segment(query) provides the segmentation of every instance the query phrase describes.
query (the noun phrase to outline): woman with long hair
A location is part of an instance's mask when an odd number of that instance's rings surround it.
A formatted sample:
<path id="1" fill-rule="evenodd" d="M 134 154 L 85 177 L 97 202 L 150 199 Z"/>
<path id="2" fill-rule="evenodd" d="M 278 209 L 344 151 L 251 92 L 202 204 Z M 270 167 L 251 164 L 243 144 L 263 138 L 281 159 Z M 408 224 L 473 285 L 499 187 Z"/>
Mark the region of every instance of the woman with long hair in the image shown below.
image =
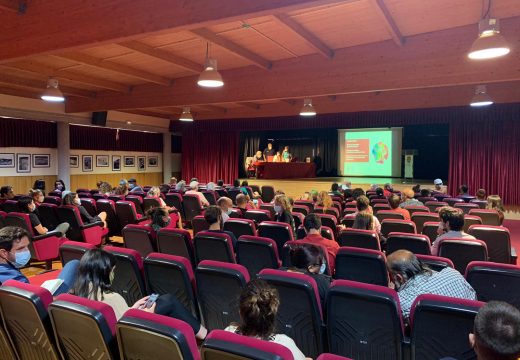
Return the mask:
<path id="1" fill-rule="evenodd" d="M 497 195 L 489 195 L 487 198 L 487 202 L 486 209 L 490 209 L 495 210 L 498 212 L 500 223 L 502 225 L 504 219 L 504 215 L 505 209 L 503 205 L 502 199 Z"/>
<path id="2" fill-rule="evenodd" d="M 358 212 L 355 217 L 354 224 L 353 222 L 352 228 L 355 229 L 367 230 L 371 230 L 375 231 L 375 225 L 373 219 L 373 215 L 367 212 Z"/>
<path id="3" fill-rule="evenodd" d="M 294 219 L 291 213 L 292 207 L 290 204 L 289 198 L 285 195 L 279 194 L 281 195 L 276 195 L 274 199 L 275 221 L 279 222 L 283 222 L 289 224 L 292 228 L 294 235 L 296 232 Z"/>
<path id="4" fill-rule="evenodd" d="M 38 212 L 37 207 L 32 198 L 28 196 L 24 196 L 18 200 L 18 206 L 21 212 L 29 215 L 29 217 L 33 231 L 37 235 L 42 235 L 47 234 L 50 230 L 43 226 L 40 221 Z M 64 237 L 70 226 L 68 223 L 61 223 L 52 231 L 59 231 Z"/>
<path id="5" fill-rule="evenodd" d="M 72 192 L 69 192 L 63 196 L 62 205 L 66 205 L 73 206 L 77 207 L 80 213 L 83 222 L 91 224 L 91 223 L 102 222 L 104 227 L 108 227 L 106 221 L 107 216 L 106 212 L 101 212 L 96 216 L 92 217 L 85 208 L 81 205 L 81 201 L 77 194 Z"/>
<path id="6" fill-rule="evenodd" d="M 175 210 L 177 209 L 168 206 L 164 201 L 161 196 L 160 187 L 154 186 L 147 192 L 147 197 L 151 197 L 157 199 L 161 206 L 159 207 L 164 210 L 161 214 L 156 217 L 158 221 L 160 216 L 161 218 L 165 212 L 170 219 L 171 220 L 165 221 L 168 223 L 163 226 L 159 221 L 154 223 L 161 227 L 167 226 L 171 223 L 174 228 L 176 224 L 180 228 L 182 228 L 182 222 L 181 218 L 178 213 L 174 212 L 170 213 L 169 210 Z M 154 224 L 152 211 L 148 214 L 152 219 L 152 224 Z"/>
<path id="7" fill-rule="evenodd" d="M 36 207 L 40 206 L 41 202 L 42 204 L 44 200 L 44 195 L 41 189 L 30 189 L 29 191 L 29 195 L 33 200 Z"/>

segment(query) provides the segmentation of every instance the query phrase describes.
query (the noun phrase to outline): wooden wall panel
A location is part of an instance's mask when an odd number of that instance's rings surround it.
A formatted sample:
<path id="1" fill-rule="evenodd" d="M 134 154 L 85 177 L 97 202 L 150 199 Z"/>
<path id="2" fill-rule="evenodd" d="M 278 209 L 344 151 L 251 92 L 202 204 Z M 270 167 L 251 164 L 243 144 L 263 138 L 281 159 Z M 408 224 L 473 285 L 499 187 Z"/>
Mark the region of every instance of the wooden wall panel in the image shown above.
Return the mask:
<path id="1" fill-rule="evenodd" d="M 134 173 L 124 173 L 102 174 L 71 175 L 71 188 L 74 192 L 78 188 L 82 188 L 95 189 L 98 181 L 105 181 L 115 187 L 121 179 L 135 178 L 140 185 L 159 185 L 164 182 L 162 172 L 150 173 L 144 172 Z"/>
<path id="2" fill-rule="evenodd" d="M 13 186 L 15 194 L 28 194 L 28 192 L 33 186 L 35 181 L 39 179 L 43 179 L 46 183 L 46 192 L 50 191 L 54 188 L 54 184 L 57 179 L 57 175 L 42 175 L 40 176 L 0 176 L 0 186 L 9 185 Z"/>

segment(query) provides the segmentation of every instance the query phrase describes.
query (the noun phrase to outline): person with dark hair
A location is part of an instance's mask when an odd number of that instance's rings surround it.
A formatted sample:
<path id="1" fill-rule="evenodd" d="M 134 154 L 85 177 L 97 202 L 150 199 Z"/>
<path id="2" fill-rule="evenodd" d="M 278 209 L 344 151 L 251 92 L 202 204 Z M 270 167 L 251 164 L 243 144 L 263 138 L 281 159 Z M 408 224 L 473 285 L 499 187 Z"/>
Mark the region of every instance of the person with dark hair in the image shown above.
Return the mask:
<path id="1" fill-rule="evenodd" d="M 420 196 L 426 198 L 431 197 L 431 190 L 424 188 L 420 190 Z"/>
<path id="2" fill-rule="evenodd" d="M 4 186 L 3 185 L 0 189 L 0 204 L 4 203 L 6 200 L 10 200 L 14 198 L 14 191 L 12 186 L 8 185 Z"/>
<path id="3" fill-rule="evenodd" d="M 376 194 L 379 198 L 384 198 L 384 191 L 381 187 L 377 187 L 375 190 Z"/>
<path id="4" fill-rule="evenodd" d="M 46 185 L 45 180 L 41 179 L 36 179 L 33 185 L 33 189 L 36 190 L 41 190 L 44 195 L 45 195 L 45 187 Z"/>
<path id="5" fill-rule="evenodd" d="M 357 213 L 363 213 L 365 212 L 371 215 L 373 219 L 374 229 L 379 235 L 381 232 L 381 225 L 378 219 L 373 215 L 373 211 L 371 207 L 370 206 L 370 202 L 369 200 L 366 196 L 362 195 L 357 198 L 356 203 Z"/>
<path id="6" fill-rule="evenodd" d="M 388 199 L 390 207 L 391 207 L 391 211 L 401 214 L 404 218 L 404 220 L 411 220 L 411 217 L 409 211 L 403 208 L 399 207 L 401 200 L 401 199 L 398 195 L 394 194 L 392 194 Z"/>
<path id="7" fill-rule="evenodd" d="M 14 280 L 26 283 L 30 283 L 27 277 L 22 274 L 19 269 L 27 265 L 32 257 L 29 249 L 30 239 L 29 241 L 30 234 L 22 228 L 9 226 L 0 229 L 0 284 L 8 280 Z M 79 262 L 78 260 L 72 260 L 66 263 L 58 276 L 63 282 L 53 294 L 55 296 L 69 291 L 75 280 Z"/>
<path id="8" fill-rule="evenodd" d="M 44 195 L 41 189 L 30 189 L 29 191 L 29 195 L 33 200 L 36 207 L 40 206 L 43 203 L 44 199 Z"/>
<path id="9" fill-rule="evenodd" d="M 228 190 L 240 190 L 240 181 L 239 179 L 235 179 L 233 182 L 233 186 Z"/>
<path id="10" fill-rule="evenodd" d="M 62 205 L 66 205 L 73 206 L 77 207 L 80 213 L 82 221 L 85 223 L 92 224 L 92 223 L 101 222 L 103 223 L 103 227 L 107 227 L 106 220 L 107 216 L 106 212 L 100 212 L 97 216 L 93 217 L 89 214 L 87 210 L 81 205 L 81 201 L 77 194 L 72 192 L 68 192 L 63 196 Z"/>
<path id="11" fill-rule="evenodd" d="M 217 185 L 219 188 L 223 188 L 224 184 L 224 180 L 220 179 L 217 181 Z"/>
<path id="12" fill-rule="evenodd" d="M 327 249 L 331 262 L 335 260 L 336 255 L 339 249 L 339 244 L 335 240 L 331 240 L 324 238 L 321 234 L 321 230 L 322 224 L 321 220 L 317 214 L 311 213 L 306 216 L 303 223 L 306 237 L 300 241 L 304 242 L 323 246 Z"/>
<path id="13" fill-rule="evenodd" d="M 460 197 L 470 195 L 468 194 L 469 188 L 466 184 L 465 184 L 461 184 L 458 190 L 458 196 Z"/>
<path id="14" fill-rule="evenodd" d="M 220 208 L 216 206 L 212 205 L 205 209 L 204 217 L 210 228 L 206 231 L 217 233 L 223 233 L 227 234 L 231 239 L 234 250 L 236 247 L 236 243 L 237 241 L 235 236 L 232 232 L 223 230 L 223 225 L 224 223 L 222 217 L 222 212 Z"/>
<path id="15" fill-rule="evenodd" d="M 475 195 L 476 195 L 476 199 L 480 201 L 486 201 L 487 199 L 487 193 L 485 189 L 482 188 L 478 190 Z"/>
<path id="16" fill-rule="evenodd" d="M 339 184 L 337 183 L 333 183 L 331 186 L 331 193 L 329 194 L 339 196 L 343 196 L 343 194 L 339 189 Z"/>
<path id="17" fill-rule="evenodd" d="M 264 161 L 270 161 L 269 159 L 271 156 L 271 158 L 275 156 L 276 152 L 276 151 L 273 147 L 273 145 L 270 141 L 267 145 L 267 148 L 264 149 L 263 154 Z"/>
<path id="18" fill-rule="evenodd" d="M 374 218 L 370 213 L 366 212 L 358 212 L 355 216 L 354 222 L 352 226 L 353 229 L 368 230 L 370 230 L 375 231 L 375 227 L 373 219 Z"/>
<path id="19" fill-rule="evenodd" d="M 224 330 L 226 331 L 271 342 L 277 343 L 289 349 L 293 356 L 294 360 L 304 360 L 305 356 L 298 348 L 292 339 L 286 335 L 275 333 L 276 329 L 276 317 L 280 303 L 278 291 L 262 280 L 257 279 L 249 282 L 243 289 L 240 295 L 239 302 L 239 307 L 240 323 L 232 323 Z"/>
<path id="20" fill-rule="evenodd" d="M 18 201 L 18 205 L 20 212 L 28 214 L 34 234 L 41 235 L 48 234 L 49 230 L 41 224 L 38 214 L 37 208 L 32 198 L 28 196 L 23 196 Z M 70 226 L 68 223 L 61 223 L 53 230 L 59 232 L 64 237 Z"/>
<path id="21" fill-rule="evenodd" d="M 417 184 L 412 187 L 412 191 L 416 194 L 420 193 L 421 189 L 421 185 L 419 184 Z"/>
<path id="22" fill-rule="evenodd" d="M 100 249 L 96 248 L 88 251 L 83 255 L 79 263 L 77 278 L 71 293 L 77 296 L 93 300 L 102 302 L 112 307 L 114 311 L 116 318 L 120 319 L 129 308 L 124 298 L 119 294 L 112 290 L 112 284 L 115 275 L 114 270 L 116 263 L 115 255 Z M 137 301 L 131 308 L 159 314 L 182 320 L 191 326 L 197 338 L 202 339 L 206 338 L 207 331 L 193 315 L 171 294 L 165 294 L 158 297 L 157 301 L 149 308 L 145 308 L 144 305 L 149 296 L 147 296 Z"/>
<path id="23" fill-rule="evenodd" d="M 356 188 L 352 190 L 352 196 L 354 200 L 355 202 L 359 196 L 363 196 L 365 195 L 365 191 L 361 188 Z"/>
<path id="24" fill-rule="evenodd" d="M 387 266 L 391 280 L 398 294 L 404 319 L 408 318 L 413 303 L 418 296 L 424 294 L 433 294 L 458 298 L 472 300 L 476 300 L 476 294 L 474 290 L 471 286 L 458 271 L 450 267 L 445 268 L 439 272 L 433 271 L 426 266 L 411 252 L 407 250 L 399 250 L 394 252 L 387 257 Z"/>
<path id="25" fill-rule="evenodd" d="M 390 183 L 386 183 L 385 185 L 384 183 L 383 194 L 386 197 L 390 197 L 392 195 L 394 190 L 393 189 Z"/>
<path id="26" fill-rule="evenodd" d="M 130 178 L 128 181 L 128 186 L 130 194 L 131 193 L 140 192 L 144 191 L 143 190 L 141 186 L 137 184 L 137 182 L 135 178 Z"/>
<path id="27" fill-rule="evenodd" d="M 165 228 L 176 228 L 176 221 L 171 219 L 169 212 L 165 208 L 159 207 L 155 207 L 148 210 L 147 215 L 151 221 L 148 225 L 151 229 L 150 233 L 151 233 L 153 240 L 157 239 L 157 233 L 160 229 Z M 182 228 L 182 224 L 180 220 L 181 226 L 180 228 Z"/>
<path id="28" fill-rule="evenodd" d="M 507 303 L 498 301 L 490 301 L 479 310 L 475 318 L 473 333 L 469 333 L 469 341 L 474 350 L 477 355 L 477 360 L 515 360 L 520 358 L 520 310 L 513 306 Z"/>
<path id="29" fill-rule="evenodd" d="M 440 243 L 443 239 L 450 238 L 459 238 L 471 240 L 476 238 L 468 234 L 463 231 L 464 221 L 464 214 L 462 210 L 458 208 L 448 207 L 450 206 L 443 206 L 439 211 L 439 215 L 440 219 L 438 231 L 439 236 L 435 240 L 432 245 L 432 255 L 437 256 Z"/>
<path id="30" fill-rule="evenodd" d="M 54 191 L 57 191 L 62 192 L 66 190 L 66 187 L 64 181 L 61 179 L 59 179 L 55 182 L 54 187 Z"/>
<path id="31" fill-rule="evenodd" d="M 105 195 L 107 196 L 111 194 L 112 190 L 113 190 L 111 185 L 107 182 L 103 181 L 98 185 L 98 190 L 100 194 Z"/>

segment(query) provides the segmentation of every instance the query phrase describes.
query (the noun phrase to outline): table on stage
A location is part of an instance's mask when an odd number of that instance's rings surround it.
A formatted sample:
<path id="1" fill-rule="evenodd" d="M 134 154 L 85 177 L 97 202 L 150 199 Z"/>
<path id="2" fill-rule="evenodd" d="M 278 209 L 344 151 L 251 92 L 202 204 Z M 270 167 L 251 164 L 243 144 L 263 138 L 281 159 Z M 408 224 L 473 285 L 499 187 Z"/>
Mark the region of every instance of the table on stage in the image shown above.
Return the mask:
<path id="1" fill-rule="evenodd" d="M 258 162 L 254 164 L 257 168 L 257 178 L 262 179 L 276 179 L 299 178 L 312 178 L 316 177 L 316 167 L 314 163 L 298 162 Z"/>

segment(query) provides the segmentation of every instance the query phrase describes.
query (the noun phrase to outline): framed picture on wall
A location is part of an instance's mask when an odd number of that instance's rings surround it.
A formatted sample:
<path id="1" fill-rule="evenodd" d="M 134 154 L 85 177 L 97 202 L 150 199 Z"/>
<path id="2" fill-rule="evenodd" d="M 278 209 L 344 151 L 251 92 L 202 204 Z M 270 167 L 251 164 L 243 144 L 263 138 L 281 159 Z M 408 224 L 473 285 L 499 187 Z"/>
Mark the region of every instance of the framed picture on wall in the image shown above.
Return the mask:
<path id="1" fill-rule="evenodd" d="M 69 157 L 69 161 L 71 169 L 72 168 L 78 168 L 79 166 L 79 156 L 77 155 L 73 155 Z"/>
<path id="2" fill-rule="evenodd" d="M 32 167 L 35 168 L 49 168 L 50 166 L 50 154 L 33 154 L 32 157 Z"/>
<path id="3" fill-rule="evenodd" d="M 119 155 L 112 155 L 112 171 L 120 171 L 121 169 L 121 156 Z"/>
<path id="4" fill-rule="evenodd" d="M 83 155 L 82 158 L 82 171 L 85 172 L 89 172 L 93 171 L 93 156 L 91 155 Z"/>
<path id="5" fill-rule="evenodd" d="M 15 154 L 13 153 L 0 153 L 0 168 L 14 168 L 15 166 Z"/>
<path id="6" fill-rule="evenodd" d="M 138 171 L 145 171 L 146 169 L 146 157 L 142 156 L 143 157 L 139 156 L 138 158 L 137 156 L 137 165 Z"/>
<path id="7" fill-rule="evenodd" d="M 30 173 L 31 171 L 31 155 L 29 154 L 18 153 L 16 154 L 17 160 L 17 173 Z"/>
<path id="8" fill-rule="evenodd" d="M 109 155 L 96 155 L 96 167 L 109 167 Z"/>
<path id="9" fill-rule="evenodd" d="M 124 156 L 124 166 L 127 167 L 134 167 L 135 165 L 135 156 Z"/>
<path id="10" fill-rule="evenodd" d="M 158 167 L 158 156 L 148 156 L 148 167 Z"/>

